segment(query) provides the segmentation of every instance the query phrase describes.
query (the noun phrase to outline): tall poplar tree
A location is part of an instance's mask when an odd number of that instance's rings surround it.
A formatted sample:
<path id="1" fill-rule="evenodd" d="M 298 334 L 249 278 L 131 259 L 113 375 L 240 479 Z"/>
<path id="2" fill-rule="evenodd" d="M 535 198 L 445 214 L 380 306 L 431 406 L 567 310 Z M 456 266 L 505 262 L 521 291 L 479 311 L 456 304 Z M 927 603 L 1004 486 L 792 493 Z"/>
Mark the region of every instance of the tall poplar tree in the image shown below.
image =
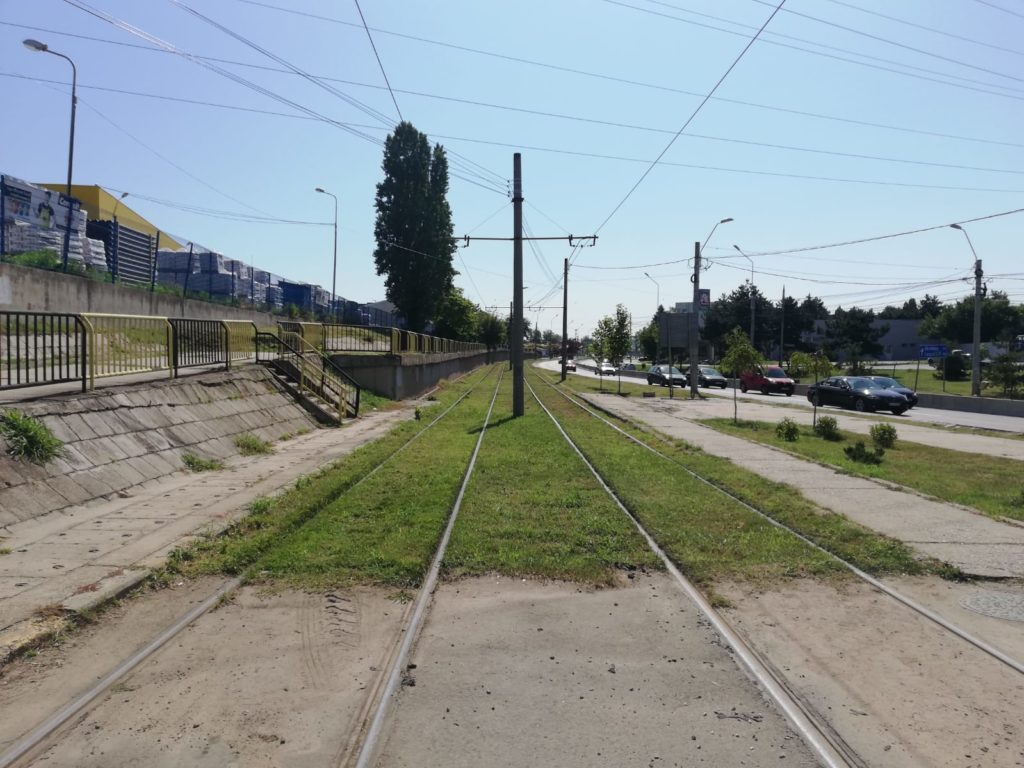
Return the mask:
<path id="1" fill-rule="evenodd" d="M 395 304 L 410 330 L 421 331 L 434 316 L 443 298 L 451 291 L 455 274 L 451 261 L 456 250 L 450 208 L 446 198 L 448 187 L 448 164 L 444 149 L 438 144 L 432 150 L 426 135 L 419 132 L 411 123 L 402 121 L 386 139 L 382 165 L 385 179 L 377 185 L 375 204 L 377 215 L 375 226 L 376 248 L 374 254 L 377 275 L 384 275 L 387 299 Z"/>

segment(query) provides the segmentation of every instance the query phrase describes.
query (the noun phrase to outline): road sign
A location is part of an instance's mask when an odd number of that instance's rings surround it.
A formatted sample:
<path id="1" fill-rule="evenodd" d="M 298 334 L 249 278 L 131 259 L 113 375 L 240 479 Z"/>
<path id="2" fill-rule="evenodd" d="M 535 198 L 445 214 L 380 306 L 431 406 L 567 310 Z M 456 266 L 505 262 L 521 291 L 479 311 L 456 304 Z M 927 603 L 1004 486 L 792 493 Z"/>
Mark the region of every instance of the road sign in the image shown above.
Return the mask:
<path id="1" fill-rule="evenodd" d="M 949 355 L 949 349 L 944 345 L 921 345 L 919 348 L 919 358 L 945 357 Z"/>
<path id="2" fill-rule="evenodd" d="M 703 308 L 707 308 L 711 306 L 711 302 L 710 289 L 699 289 L 698 292 L 699 302 L 699 306 Z"/>

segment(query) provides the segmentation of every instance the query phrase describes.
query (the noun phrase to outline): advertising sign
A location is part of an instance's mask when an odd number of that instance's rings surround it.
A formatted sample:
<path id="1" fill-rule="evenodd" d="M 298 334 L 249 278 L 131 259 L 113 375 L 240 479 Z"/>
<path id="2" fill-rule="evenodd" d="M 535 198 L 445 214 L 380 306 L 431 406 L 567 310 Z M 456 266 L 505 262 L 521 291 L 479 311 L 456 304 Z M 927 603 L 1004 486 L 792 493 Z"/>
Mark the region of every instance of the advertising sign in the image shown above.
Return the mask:
<path id="1" fill-rule="evenodd" d="M 25 223 L 42 230 L 62 229 L 66 227 L 69 202 L 75 211 L 72 226 L 73 231 L 77 231 L 83 223 L 78 200 L 28 183 L 10 176 L 3 176 L 4 211 L 6 219 Z"/>

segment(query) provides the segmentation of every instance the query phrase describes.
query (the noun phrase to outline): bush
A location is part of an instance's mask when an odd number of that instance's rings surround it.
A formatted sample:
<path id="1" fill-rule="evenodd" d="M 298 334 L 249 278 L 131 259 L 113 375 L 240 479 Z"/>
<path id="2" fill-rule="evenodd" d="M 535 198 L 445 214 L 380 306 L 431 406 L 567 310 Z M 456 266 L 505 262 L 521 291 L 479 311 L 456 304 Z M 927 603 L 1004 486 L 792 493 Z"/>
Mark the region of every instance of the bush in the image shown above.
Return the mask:
<path id="1" fill-rule="evenodd" d="M 3 412 L 0 418 L 0 432 L 8 442 L 8 452 L 13 458 L 31 461 L 40 464 L 44 464 L 58 456 L 63 447 L 62 441 L 55 437 L 48 427 L 40 420 L 11 409 Z"/>
<path id="2" fill-rule="evenodd" d="M 894 445 L 897 439 L 897 431 L 894 425 L 886 423 L 878 423 L 870 427 L 870 436 L 876 448 L 887 449 L 891 449 Z"/>
<path id="3" fill-rule="evenodd" d="M 837 420 L 833 417 L 829 416 L 819 416 L 814 427 L 814 433 L 825 440 L 834 441 L 838 441 L 842 439 Z"/>
<path id="4" fill-rule="evenodd" d="M 869 451 L 863 441 L 858 441 L 853 445 L 844 447 L 844 454 L 851 460 L 860 463 L 877 465 L 881 463 L 885 450 L 876 446 L 874 451 Z"/>
<path id="5" fill-rule="evenodd" d="M 269 443 L 250 433 L 244 433 L 235 436 L 234 441 L 235 446 L 239 449 L 240 454 L 244 456 L 259 455 L 271 453 L 273 450 Z"/>
<path id="6" fill-rule="evenodd" d="M 216 459 L 207 459 L 191 453 L 185 453 L 182 457 L 182 461 L 188 469 L 194 472 L 199 472 L 211 470 L 218 470 L 223 468 L 223 462 Z"/>
<path id="7" fill-rule="evenodd" d="M 787 442 L 794 442 L 798 440 L 799 436 L 799 426 L 791 418 L 787 417 L 779 421 L 776 426 L 776 435 Z"/>

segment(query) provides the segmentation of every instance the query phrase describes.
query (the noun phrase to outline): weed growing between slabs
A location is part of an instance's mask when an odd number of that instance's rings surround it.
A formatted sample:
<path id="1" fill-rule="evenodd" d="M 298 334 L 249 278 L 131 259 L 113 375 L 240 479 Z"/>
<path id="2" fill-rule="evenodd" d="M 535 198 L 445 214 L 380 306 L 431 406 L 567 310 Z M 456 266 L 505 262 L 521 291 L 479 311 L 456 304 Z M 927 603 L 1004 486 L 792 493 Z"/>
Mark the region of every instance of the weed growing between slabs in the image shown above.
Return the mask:
<path id="1" fill-rule="evenodd" d="M 419 432 L 477 382 L 481 382 L 480 388 L 490 391 L 488 369 L 483 369 L 447 386 L 437 394 L 437 404 L 425 410 L 428 416 L 424 421 L 403 421 L 379 439 L 367 444 L 315 474 L 299 479 L 292 488 L 273 498 L 260 498 L 250 504 L 249 515 L 237 522 L 222 536 L 197 543 L 167 566 L 172 570 L 181 570 L 190 574 L 217 573 L 242 574 L 262 556 L 281 543 L 286 536 L 323 511 L 377 465 L 397 450 L 414 435 Z M 393 462 L 407 461 L 406 451 L 394 457 Z"/>
<path id="2" fill-rule="evenodd" d="M 682 468 L 643 449 L 579 409 L 538 380 L 537 391 L 610 484 L 687 575 L 699 583 L 733 579 L 756 579 L 844 573 L 846 567 L 765 521 L 746 508 L 685 473 Z M 872 574 L 942 572 L 941 564 L 921 563 L 906 545 L 863 528 L 837 515 L 824 513 L 788 486 L 767 480 L 722 458 L 710 456 L 679 441 L 673 441 L 605 416 L 619 427 L 778 521 L 798 531 L 828 550 Z"/>
<path id="3" fill-rule="evenodd" d="M 631 522 L 623 515 L 534 400 L 526 393 L 524 417 L 511 418 L 511 379 L 506 376 L 468 488 L 443 565 L 446 574 L 457 577 L 495 572 L 513 576 L 528 576 L 572 580 L 598 585 L 613 584 L 620 569 L 661 569 L 662 563 L 649 549 Z"/>
<path id="4" fill-rule="evenodd" d="M 844 447 L 849 441 L 825 441 L 814 435 L 809 427 L 801 427 L 801 440 L 785 444 L 775 436 L 772 425 L 765 422 L 747 421 L 735 426 L 731 420 L 716 419 L 701 422 L 725 433 L 784 449 L 824 465 L 831 466 L 853 475 L 878 479 L 902 485 L 946 501 L 972 507 L 992 517 L 1007 517 L 1024 521 L 1024 508 L 1017 501 L 1022 488 L 1021 461 L 935 447 L 899 440 L 886 450 L 881 464 L 866 464 L 850 460 L 844 453 Z"/>

